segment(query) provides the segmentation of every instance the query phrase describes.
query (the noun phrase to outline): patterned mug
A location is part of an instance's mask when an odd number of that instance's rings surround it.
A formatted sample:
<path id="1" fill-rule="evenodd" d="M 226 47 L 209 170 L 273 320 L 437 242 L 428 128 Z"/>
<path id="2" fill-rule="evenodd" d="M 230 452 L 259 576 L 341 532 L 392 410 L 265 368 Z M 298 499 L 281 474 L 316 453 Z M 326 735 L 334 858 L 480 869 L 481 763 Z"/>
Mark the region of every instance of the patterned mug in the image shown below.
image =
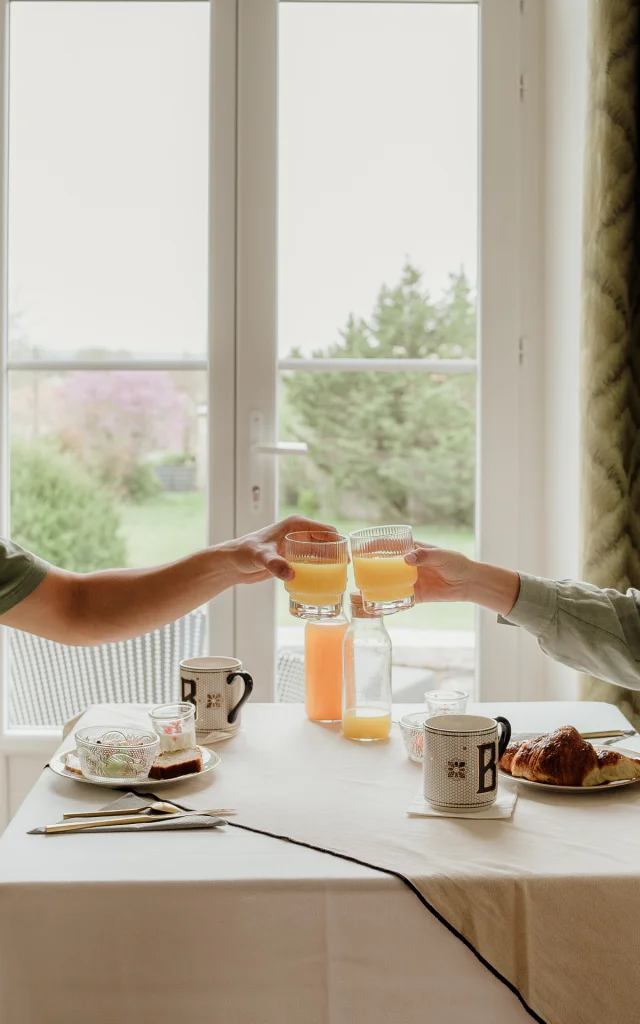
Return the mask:
<path id="1" fill-rule="evenodd" d="M 253 682 L 251 675 L 243 670 L 242 663 L 236 658 L 212 656 L 186 659 L 180 662 L 181 699 L 195 707 L 195 718 L 196 734 L 205 743 L 209 734 L 214 733 L 233 734 L 240 729 L 240 710 L 252 692 Z"/>
<path id="2" fill-rule="evenodd" d="M 510 722 L 499 716 L 492 718 L 468 714 L 452 715 L 448 714 L 429 717 L 424 724 L 424 756 L 423 771 L 425 800 L 437 809 L 464 810 L 486 808 L 495 802 L 497 794 L 497 765 L 509 742 L 511 734 Z"/>

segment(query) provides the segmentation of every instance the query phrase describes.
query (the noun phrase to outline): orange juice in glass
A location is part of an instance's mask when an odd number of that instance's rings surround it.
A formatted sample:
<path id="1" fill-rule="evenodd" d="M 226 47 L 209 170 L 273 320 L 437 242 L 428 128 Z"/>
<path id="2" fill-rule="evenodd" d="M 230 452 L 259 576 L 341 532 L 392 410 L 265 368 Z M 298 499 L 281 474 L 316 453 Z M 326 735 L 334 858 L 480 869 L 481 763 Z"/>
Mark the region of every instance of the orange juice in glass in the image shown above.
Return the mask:
<path id="1" fill-rule="evenodd" d="M 414 587 L 417 580 L 417 568 L 406 563 L 404 558 L 414 547 L 411 527 L 401 525 L 375 527 L 356 531 L 350 535 L 353 565 L 356 584 L 363 597 L 364 609 L 369 615 L 383 616 L 410 608 L 414 605 Z"/>
<path id="2" fill-rule="evenodd" d="M 346 537 L 331 532 L 313 531 L 288 534 L 285 540 L 285 557 L 296 574 L 293 579 L 285 582 L 285 587 L 289 594 L 289 610 L 292 615 L 302 618 L 333 618 L 341 613 L 342 597 L 346 589 L 348 553 Z"/>

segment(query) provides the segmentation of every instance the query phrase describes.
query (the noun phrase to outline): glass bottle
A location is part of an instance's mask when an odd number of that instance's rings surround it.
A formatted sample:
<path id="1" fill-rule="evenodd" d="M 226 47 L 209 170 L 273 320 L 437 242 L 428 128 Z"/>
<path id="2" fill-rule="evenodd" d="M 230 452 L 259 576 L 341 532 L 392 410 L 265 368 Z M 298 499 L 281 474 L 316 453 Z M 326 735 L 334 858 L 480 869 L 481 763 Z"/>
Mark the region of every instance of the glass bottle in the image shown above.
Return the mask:
<path id="1" fill-rule="evenodd" d="M 381 617 L 373 617 L 365 613 L 361 593 L 350 594 L 351 606 L 351 623 L 345 633 L 343 652 L 343 678 L 342 731 L 347 738 L 367 742 L 386 739 L 390 733 L 392 695 L 391 684 L 392 649 L 391 640 Z"/>
<path id="2" fill-rule="evenodd" d="M 341 720 L 342 710 L 343 641 L 348 625 L 348 621 L 341 608 L 339 615 L 332 618 L 309 620 L 305 627 L 305 699 L 307 716 L 311 721 L 332 722 Z"/>

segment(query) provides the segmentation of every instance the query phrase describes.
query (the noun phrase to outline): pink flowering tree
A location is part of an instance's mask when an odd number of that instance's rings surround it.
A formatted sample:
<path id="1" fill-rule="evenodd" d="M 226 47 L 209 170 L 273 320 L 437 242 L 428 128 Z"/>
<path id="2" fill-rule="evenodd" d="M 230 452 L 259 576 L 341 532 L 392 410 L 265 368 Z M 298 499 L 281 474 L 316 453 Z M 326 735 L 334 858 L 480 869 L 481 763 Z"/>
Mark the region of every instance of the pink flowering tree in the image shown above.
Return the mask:
<path id="1" fill-rule="evenodd" d="M 71 451 L 112 490 L 123 496 L 132 496 L 146 458 L 151 455 L 169 452 L 188 452 L 190 444 L 189 432 L 188 399 L 167 372 L 126 370 L 112 371 L 73 371 L 56 382 L 53 430 L 64 450 Z"/>

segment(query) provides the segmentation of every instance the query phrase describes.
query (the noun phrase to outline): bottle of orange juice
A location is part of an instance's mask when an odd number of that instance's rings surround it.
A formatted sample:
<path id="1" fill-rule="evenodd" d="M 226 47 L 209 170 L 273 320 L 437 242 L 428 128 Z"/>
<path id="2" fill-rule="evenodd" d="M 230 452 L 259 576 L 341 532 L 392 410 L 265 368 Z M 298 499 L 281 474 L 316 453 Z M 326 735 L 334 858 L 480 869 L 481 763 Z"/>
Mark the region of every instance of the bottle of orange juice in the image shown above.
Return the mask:
<path id="1" fill-rule="evenodd" d="M 309 620 L 305 627 L 305 695 L 307 716 L 311 721 L 328 722 L 341 721 L 342 712 L 343 639 L 349 624 L 342 611 L 338 616 L 328 619 Z"/>

